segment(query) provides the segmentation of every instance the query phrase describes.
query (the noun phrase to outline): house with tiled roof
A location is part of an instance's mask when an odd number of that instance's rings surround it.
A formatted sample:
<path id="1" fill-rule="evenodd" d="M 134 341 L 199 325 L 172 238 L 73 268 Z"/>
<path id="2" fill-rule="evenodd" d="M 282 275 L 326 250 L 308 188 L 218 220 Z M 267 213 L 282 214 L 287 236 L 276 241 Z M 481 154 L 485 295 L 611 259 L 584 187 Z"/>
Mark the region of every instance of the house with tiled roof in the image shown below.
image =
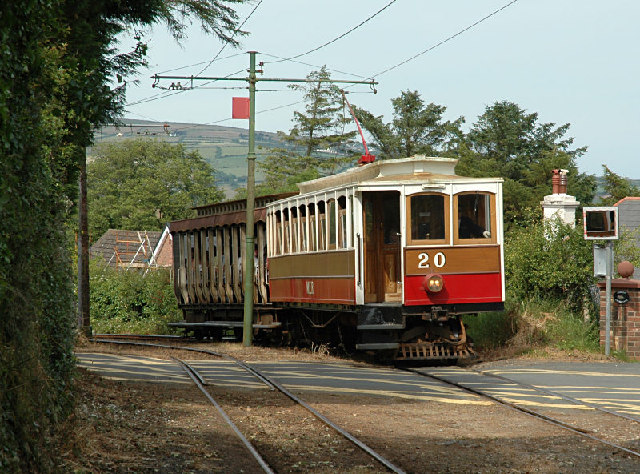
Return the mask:
<path id="1" fill-rule="evenodd" d="M 90 258 L 100 258 L 110 266 L 128 268 L 173 267 L 173 258 L 171 236 L 167 228 L 163 231 L 144 231 L 109 229 L 89 248 Z"/>

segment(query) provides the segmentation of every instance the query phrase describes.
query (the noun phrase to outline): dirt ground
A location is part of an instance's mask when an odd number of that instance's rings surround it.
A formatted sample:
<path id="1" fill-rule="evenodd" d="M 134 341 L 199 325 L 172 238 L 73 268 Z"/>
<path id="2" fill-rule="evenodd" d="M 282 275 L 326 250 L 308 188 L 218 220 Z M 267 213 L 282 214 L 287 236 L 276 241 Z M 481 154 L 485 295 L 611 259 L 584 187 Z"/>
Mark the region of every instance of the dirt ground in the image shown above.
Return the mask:
<path id="1" fill-rule="evenodd" d="M 303 399 L 406 472 L 640 472 L 640 459 L 560 429 L 504 406 L 479 399 L 475 404 L 460 404 L 341 394 L 305 393 Z M 60 436 L 61 470 L 81 472 L 261 472 L 259 467 L 213 406 L 196 387 L 110 381 L 81 370 L 78 380 L 78 396 L 76 412 Z M 362 453 L 346 440 L 285 397 L 267 390 L 259 392 L 213 388 L 211 393 L 276 472 L 386 472 L 384 467 Z M 242 347 L 238 344 L 218 344 L 208 349 L 223 351 L 245 360 L 335 360 L 323 350 L 312 352 Z M 138 354 L 156 357 L 203 358 L 201 354 L 119 346 L 84 344 L 80 351 Z M 577 359 L 579 354 L 554 353 L 555 359 Z M 627 426 L 631 440 L 637 428 Z M 636 442 L 631 448 L 640 448 Z"/>

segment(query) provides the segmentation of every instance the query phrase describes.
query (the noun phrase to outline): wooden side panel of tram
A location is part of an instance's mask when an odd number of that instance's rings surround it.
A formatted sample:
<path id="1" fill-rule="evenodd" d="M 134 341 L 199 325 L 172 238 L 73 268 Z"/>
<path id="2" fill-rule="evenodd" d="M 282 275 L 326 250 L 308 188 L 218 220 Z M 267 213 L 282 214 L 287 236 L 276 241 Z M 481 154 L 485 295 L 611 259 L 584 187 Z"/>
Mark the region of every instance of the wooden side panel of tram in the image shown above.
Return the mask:
<path id="1" fill-rule="evenodd" d="M 276 302 L 309 303 L 342 304 L 355 305 L 355 254 L 353 250 L 346 250 L 273 257 L 269 259 L 269 280 L 271 301 Z"/>

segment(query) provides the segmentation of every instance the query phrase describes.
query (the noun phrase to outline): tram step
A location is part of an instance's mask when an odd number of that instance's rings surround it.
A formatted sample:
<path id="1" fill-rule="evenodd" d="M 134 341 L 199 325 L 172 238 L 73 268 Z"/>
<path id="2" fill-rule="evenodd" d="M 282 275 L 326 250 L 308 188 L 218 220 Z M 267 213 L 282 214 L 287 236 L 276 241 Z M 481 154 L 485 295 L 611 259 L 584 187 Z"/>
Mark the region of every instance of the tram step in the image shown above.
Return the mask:
<path id="1" fill-rule="evenodd" d="M 387 324 L 365 324 L 357 326 L 357 330 L 400 330 L 405 328 L 405 324 L 398 324 L 391 323 Z"/>
<path id="2" fill-rule="evenodd" d="M 168 323 L 169 326 L 182 328 L 205 327 L 243 328 L 243 321 L 210 321 L 191 323 L 186 322 L 181 322 Z M 270 329 L 277 328 L 281 326 L 281 322 L 273 322 L 269 324 L 253 324 L 253 328 L 258 329 Z"/>

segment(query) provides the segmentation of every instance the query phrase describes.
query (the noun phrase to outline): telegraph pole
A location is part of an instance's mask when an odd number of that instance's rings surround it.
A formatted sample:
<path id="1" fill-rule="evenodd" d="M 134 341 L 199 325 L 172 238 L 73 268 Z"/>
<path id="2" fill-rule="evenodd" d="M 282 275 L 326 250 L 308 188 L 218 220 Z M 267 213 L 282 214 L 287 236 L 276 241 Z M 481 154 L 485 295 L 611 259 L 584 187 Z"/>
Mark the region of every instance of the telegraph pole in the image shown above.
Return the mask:
<path id="1" fill-rule="evenodd" d="M 249 83 L 249 148 L 247 158 L 247 191 L 246 214 L 246 246 L 244 267 L 246 271 L 244 285 L 243 346 L 251 346 L 253 333 L 254 291 L 254 212 L 255 190 L 255 96 L 257 82 L 278 82 L 315 83 L 319 81 L 310 79 L 276 78 L 258 78 L 255 73 L 263 71 L 256 71 L 256 51 L 249 51 L 250 59 L 249 76 L 245 78 L 223 77 L 179 76 L 153 75 L 154 85 L 161 79 L 185 80 L 189 81 L 189 85 L 185 86 L 180 83 L 176 85 L 172 83 L 171 90 L 189 90 L 194 88 L 193 84 L 195 80 L 216 81 L 244 81 Z M 329 83 L 366 84 L 372 87 L 376 85 L 375 81 L 328 80 Z"/>
<path id="2" fill-rule="evenodd" d="M 255 192 L 255 94 L 256 78 L 255 61 L 256 51 L 250 51 L 249 88 L 249 145 L 247 160 L 248 171 L 247 176 L 246 221 L 246 238 L 245 265 L 246 273 L 244 277 L 245 290 L 244 295 L 243 344 L 246 348 L 252 345 L 253 327 L 254 271 L 254 214 Z"/>
<path id="3" fill-rule="evenodd" d="M 79 184 L 78 215 L 78 284 L 77 288 L 78 300 L 78 328 L 80 332 L 87 336 L 91 336 L 89 285 L 89 251 L 87 199 L 87 178 L 86 149 L 82 149 L 78 154 L 80 167 L 78 180 Z"/>

